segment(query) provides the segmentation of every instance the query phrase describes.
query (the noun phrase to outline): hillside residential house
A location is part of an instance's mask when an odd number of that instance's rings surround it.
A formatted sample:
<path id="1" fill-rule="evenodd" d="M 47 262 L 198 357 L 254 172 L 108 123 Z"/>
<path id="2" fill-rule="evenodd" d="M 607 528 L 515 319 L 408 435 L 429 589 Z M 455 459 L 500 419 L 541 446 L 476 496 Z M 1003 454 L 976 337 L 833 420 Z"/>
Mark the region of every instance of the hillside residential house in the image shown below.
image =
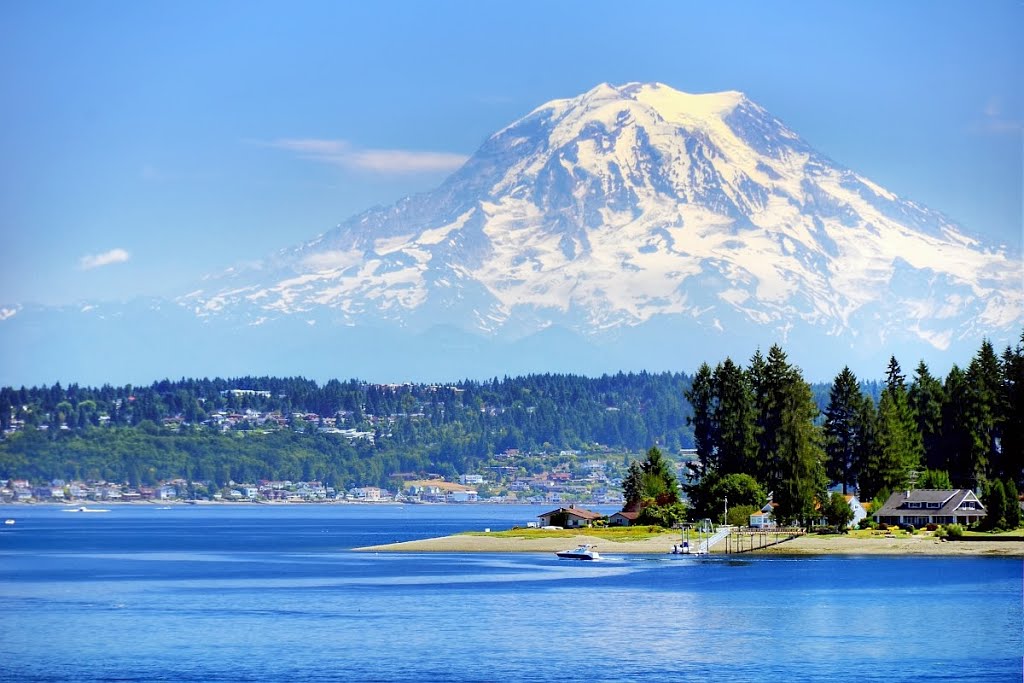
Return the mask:
<path id="1" fill-rule="evenodd" d="M 987 514 L 986 509 L 970 489 L 941 490 L 933 489 L 899 491 L 890 495 L 882 507 L 872 514 L 876 522 L 889 524 L 923 526 L 929 524 L 971 524 L 984 518 Z"/>
<path id="2" fill-rule="evenodd" d="M 588 527 L 592 526 L 593 521 L 604 516 L 598 513 L 571 505 L 568 507 L 561 507 L 555 510 L 539 515 L 540 526 L 562 526 L 568 528 L 575 528 Z"/>
<path id="3" fill-rule="evenodd" d="M 608 522 L 609 526 L 622 526 L 626 527 L 634 525 L 639 515 L 639 512 L 629 511 L 619 511 L 610 516 Z"/>

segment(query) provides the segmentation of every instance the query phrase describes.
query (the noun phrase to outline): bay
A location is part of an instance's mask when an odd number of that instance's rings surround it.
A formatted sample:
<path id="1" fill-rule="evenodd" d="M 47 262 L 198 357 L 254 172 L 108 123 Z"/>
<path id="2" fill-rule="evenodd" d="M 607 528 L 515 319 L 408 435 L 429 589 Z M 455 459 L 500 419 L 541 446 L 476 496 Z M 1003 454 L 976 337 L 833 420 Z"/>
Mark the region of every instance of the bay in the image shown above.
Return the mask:
<path id="1" fill-rule="evenodd" d="M 559 560 L 551 554 L 403 554 L 354 552 L 362 546 L 524 524 L 548 508 L 529 506 L 392 506 L 388 505 L 172 506 L 122 505 L 99 514 L 69 513 L 58 507 L 13 506 L 0 508 L 0 516 L 17 522 L 0 528 L 0 679 L 26 681 L 612 681 L 767 680 L 810 681 L 852 677 L 862 680 L 1022 680 L 1022 560 L 980 557 L 736 557 L 699 560 L 662 555 L 610 557 L 594 564 Z"/>

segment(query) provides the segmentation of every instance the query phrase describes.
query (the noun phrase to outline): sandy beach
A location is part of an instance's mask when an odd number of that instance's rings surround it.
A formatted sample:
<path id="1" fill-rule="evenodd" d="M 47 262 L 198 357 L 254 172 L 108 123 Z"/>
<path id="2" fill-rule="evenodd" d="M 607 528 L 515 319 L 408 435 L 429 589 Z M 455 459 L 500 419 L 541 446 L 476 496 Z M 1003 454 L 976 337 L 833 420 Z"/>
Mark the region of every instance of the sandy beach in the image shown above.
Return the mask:
<path id="1" fill-rule="evenodd" d="M 795 555 L 895 555 L 972 556 L 983 555 L 1024 557 L 1024 539 L 1012 541 L 942 541 L 928 534 L 892 538 L 880 535 L 868 538 L 811 534 L 792 539 L 770 547 L 754 550 L 752 554 Z M 639 541 L 616 542 L 583 534 L 571 537 L 508 538 L 495 535 L 459 535 L 361 548 L 356 550 L 370 552 L 463 552 L 467 553 L 488 552 L 557 552 L 584 543 L 594 544 L 602 555 L 657 554 L 669 552 L 674 544 L 679 542 L 678 533 L 670 532 L 663 535 Z M 723 544 L 712 549 L 713 553 L 722 553 L 725 548 Z"/>

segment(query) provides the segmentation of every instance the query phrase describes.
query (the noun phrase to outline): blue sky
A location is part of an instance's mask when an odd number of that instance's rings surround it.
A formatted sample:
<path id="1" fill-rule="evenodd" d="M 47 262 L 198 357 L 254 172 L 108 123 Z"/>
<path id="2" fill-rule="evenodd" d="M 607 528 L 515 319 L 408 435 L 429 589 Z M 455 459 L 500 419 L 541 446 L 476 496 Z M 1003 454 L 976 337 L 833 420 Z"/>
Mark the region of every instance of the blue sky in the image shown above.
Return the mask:
<path id="1" fill-rule="evenodd" d="M 0 3 L 0 304 L 73 302 L 187 293 L 200 277 L 310 238 L 362 209 L 434 187 L 489 135 L 547 100 L 577 95 L 601 82 L 660 81 L 688 93 L 741 89 L 828 156 L 903 196 L 944 212 L 977 236 L 1022 249 L 1022 120 L 1024 116 L 1024 5 L 1020 2 L 645 2 L 334 2 L 48 1 Z"/>

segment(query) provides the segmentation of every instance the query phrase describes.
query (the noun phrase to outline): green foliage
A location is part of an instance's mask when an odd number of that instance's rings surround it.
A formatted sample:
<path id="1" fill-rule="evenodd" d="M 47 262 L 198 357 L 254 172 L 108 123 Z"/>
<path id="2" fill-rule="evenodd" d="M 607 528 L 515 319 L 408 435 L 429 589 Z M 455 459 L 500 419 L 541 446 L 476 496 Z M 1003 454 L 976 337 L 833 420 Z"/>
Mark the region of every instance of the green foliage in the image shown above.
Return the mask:
<path id="1" fill-rule="evenodd" d="M 871 514 L 873 515 L 877 513 L 882 507 L 891 495 L 891 492 L 886 487 L 877 492 L 871 502 Z"/>
<path id="2" fill-rule="evenodd" d="M 962 526 L 958 524 L 950 524 L 945 527 L 944 531 L 947 538 L 952 539 L 958 539 L 962 538 L 964 534 L 964 530 Z"/>
<path id="3" fill-rule="evenodd" d="M 735 506 L 730 506 L 727 517 L 727 524 L 735 526 L 749 526 L 750 522 L 750 516 L 759 512 L 761 507 L 751 505 L 737 505 Z"/>
<path id="4" fill-rule="evenodd" d="M 893 489 L 905 488 L 910 484 L 911 472 L 919 468 L 923 453 L 923 447 L 915 416 L 910 407 L 900 367 L 895 358 L 891 358 L 887 373 L 887 384 L 878 403 L 873 450 L 867 454 L 863 474 L 867 496 L 882 488 Z"/>
<path id="5" fill-rule="evenodd" d="M 715 433 L 717 437 L 717 465 L 720 473 L 727 474 L 747 472 L 751 470 L 756 452 L 756 443 L 754 437 L 754 399 L 747 374 L 728 357 L 724 362 L 716 366 L 712 379 L 712 384 L 715 401 L 714 417 Z"/>
<path id="6" fill-rule="evenodd" d="M 715 402 L 711 368 L 707 363 L 702 363 L 685 393 L 685 397 L 691 406 L 691 414 L 687 419 L 687 424 L 693 428 L 693 440 L 697 453 L 697 459 L 691 466 L 691 476 L 696 479 L 701 479 L 717 468 L 717 451 L 718 437 L 714 417 Z"/>
<path id="7" fill-rule="evenodd" d="M 678 484 L 671 465 L 656 446 L 647 451 L 644 461 L 639 463 L 633 462 L 623 483 L 625 505 L 624 510 L 639 510 L 649 505 L 672 505 L 678 501 Z"/>
<path id="8" fill-rule="evenodd" d="M 918 431 L 921 436 L 925 464 L 930 468 L 941 469 L 943 465 L 942 450 L 942 406 L 945 398 L 942 384 L 932 376 L 926 364 L 922 360 L 915 371 L 915 377 L 908 390 L 907 396 L 909 407 L 916 420 Z"/>
<path id="9" fill-rule="evenodd" d="M 1006 496 L 1004 518 L 1006 529 L 1015 530 L 1021 525 L 1021 512 L 1018 489 L 1015 483 L 1010 478 L 1005 485 L 1005 492 Z"/>
<path id="10" fill-rule="evenodd" d="M 666 505 L 652 505 L 644 507 L 640 512 L 637 520 L 638 524 L 647 525 L 653 525 L 666 528 L 670 528 L 683 522 L 687 516 L 687 511 L 685 505 L 677 502 Z"/>
<path id="11" fill-rule="evenodd" d="M 824 439 L 826 458 L 826 472 L 830 480 L 842 484 L 844 495 L 857 478 L 859 461 L 858 456 L 862 448 L 861 438 L 864 432 L 860 425 L 864 398 L 855 375 L 850 370 L 848 366 L 835 378 L 830 394 L 829 404 L 825 412 Z"/>
<path id="12" fill-rule="evenodd" d="M 915 488 L 922 489 L 950 489 L 954 488 L 947 472 L 943 470 L 936 470 L 926 469 L 919 478 L 915 484 Z"/>
<path id="13" fill-rule="evenodd" d="M 1019 485 L 1024 484 L 1024 332 L 1022 332 L 1019 343 L 1013 348 L 1007 347 L 1002 356 L 1003 381 L 1001 387 L 1001 400 L 999 404 L 1001 410 L 1003 473 L 1007 480 Z"/>
<path id="14" fill-rule="evenodd" d="M 843 494 L 837 492 L 833 492 L 824 506 L 824 514 L 829 525 L 834 526 L 841 530 L 845 530 L 853 518 L 853 513 Z"/>
<path id="15" fill-rule="evenodd" d="M 1005 490 L 1001 481 L 995 479 L 987 488 L 983 501 L 987 512 L 984 522 L 985 528 L 992 530 L 1005 528 L 1005 513 L 1007 506 L 1007 498 Z"/>
<path id="16" fill-rule="evenodd" d="M 707 518 L 720 519 L 724 511 L 725 500 L 729 500 L 729 506 L 750 506 L 758 510 L 762 508 L 767 499 L 764 489 L 753 477 L 747 474 L 730 474 L 723 476 L 713 474 L 690 489 L 691 519 L 698 520 Z"/>
<path id="17" fill-rule="evenodd" d="M 763 421 L 773 432 L 762 444 L 767 449 L 760 454 L 766 485 L 774 489 L 775 515 L 783 523 L 798 520 L 806 524 L 814 515 L 815 500 L 823 498 L 827 487 L 819 432 L 814 422 L 819 412 L 813 400 L 809 385 L 804 381 L 799 370 L 788 363 L 784 352 L 776 345 L 770 349 L 766 366 L 764 391 L 765 403 L 761 410 Z"/>

